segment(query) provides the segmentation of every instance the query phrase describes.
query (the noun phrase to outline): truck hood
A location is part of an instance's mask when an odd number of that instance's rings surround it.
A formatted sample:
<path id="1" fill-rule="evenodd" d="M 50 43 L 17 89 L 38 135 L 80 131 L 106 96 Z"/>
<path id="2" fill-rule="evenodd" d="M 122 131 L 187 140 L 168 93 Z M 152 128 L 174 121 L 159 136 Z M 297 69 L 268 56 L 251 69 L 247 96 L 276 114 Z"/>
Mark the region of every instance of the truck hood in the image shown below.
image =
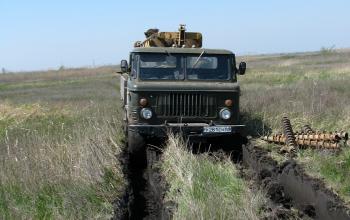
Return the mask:
<path id="1" fill-rule="evenodd" d="M 128 86 L 129 90 L 134 92 L 141 91 L 205 91 L 228 92 L 239 92 L 240 90 L 239 84 L 236 82 L 205 82 L 201 81 L 195 82 L 185 82 L 187 81 L 179 82 L 160 81 L 158 82 L 153 81 L 151 82 L 141 82 L 129 81 Z"/>

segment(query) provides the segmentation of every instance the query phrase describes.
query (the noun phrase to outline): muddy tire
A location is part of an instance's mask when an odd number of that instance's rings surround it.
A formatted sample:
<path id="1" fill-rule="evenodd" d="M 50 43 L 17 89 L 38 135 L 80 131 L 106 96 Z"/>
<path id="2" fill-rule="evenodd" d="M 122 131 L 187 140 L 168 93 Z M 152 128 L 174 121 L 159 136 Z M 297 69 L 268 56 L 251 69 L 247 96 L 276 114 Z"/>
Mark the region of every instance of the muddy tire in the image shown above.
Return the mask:
<path id="1" fill-rule="evenodd" d="M 131 155 L 139 155 L 143 153 L 145 149 L 145 138 L 139 134 L 140 133 L 134 131 L 128 130 L 127 134 L 128 144 L 128 153 Z"/>

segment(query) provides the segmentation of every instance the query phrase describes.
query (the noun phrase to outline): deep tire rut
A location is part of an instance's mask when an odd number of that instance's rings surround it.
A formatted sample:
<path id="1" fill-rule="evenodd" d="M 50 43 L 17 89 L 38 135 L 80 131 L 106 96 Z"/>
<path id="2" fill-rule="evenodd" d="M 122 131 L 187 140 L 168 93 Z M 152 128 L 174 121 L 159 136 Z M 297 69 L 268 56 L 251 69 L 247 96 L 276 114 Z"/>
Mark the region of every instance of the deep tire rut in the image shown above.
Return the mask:
<path id="1" fill-rule="evenodd" d="M 166 185 L 159 169 L 158 162 L 160 159 L 160 153 L 152 147 L 147 147 L 145 151 L 138 154 L 132 154 L 124 153 L 123 158 L 121 159 L 124 166 L 124 173 L 128 181 L 128 185 L 124 194 L 124 199 L 120 202 L 118 202 L 116 210 L 116 214 L 113 219 L 156 219 L 171 219 L 171 204 L 163 205 L 163 200 L 165 193 Z"/>
<path id="2" fill-rule="evenodd" d="M 282 204 L 284 208 L 293 208 L 297 209 L 300 215 L 299 218 L 318 219 L 325 219 L 350 220 L 350 210 L 339 197 L 326 187 L 324 183 L 321 180 L 311 177 L 304 172 L 303 168 L 292 159 L 281 164 L 279 164 L 269 156 L 267 151 L 257 146 L 248 145 L 243 148 L 243 162 L 246 167 L 254 172 L 256 181 L 265 188 L 271 200 L 277 204 Z"/>
<path id="3" fill-rule="evenodd" d="M 329 219 L 350 220 L 350 210 L 339 197 L 329 190 L 325 186 L 320 180 L 310 177 L 303 171 L 302 167 L 292 160 L 279 164 L 269 156 L 267 151 L 259 147 L 247 144 L 249 145 L 243 147 L 242 154 L 231 155 L 235 164 L 243 164 L 242 177 L 252 182 L 253 191 L 263 188 L 266 192 L 269 199 L 266 209 L 266 216 L 262 219 Z M 167 189 L 167 185 L 161 174 L 159 166 L 160 156 L 160 152 L 151 147 L 147 147 L 145 151 L 138 155 L 131 156 L 125 153 L 124 160 L 125 172 L 128 179 L 129 185 L 125 193 L 124 200 L 120 203 L 127 208 L 118 210 L 124 213 L 116 215 L 113 219 L 171 219 L 176 204 L 169 202 L 165 204 L 164 197 Z"/>

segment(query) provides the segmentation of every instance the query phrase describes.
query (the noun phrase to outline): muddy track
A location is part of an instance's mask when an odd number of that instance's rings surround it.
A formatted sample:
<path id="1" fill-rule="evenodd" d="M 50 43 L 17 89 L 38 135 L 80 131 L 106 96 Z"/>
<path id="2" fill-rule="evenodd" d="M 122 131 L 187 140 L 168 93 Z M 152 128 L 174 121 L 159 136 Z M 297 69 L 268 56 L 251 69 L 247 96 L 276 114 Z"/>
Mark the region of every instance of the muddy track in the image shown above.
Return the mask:
<path id="1" fill-rule="evenodd" d="M 113 219 L 166 219 L 171 219 L 171 211 L 174 205 L 171 203 L 164 203 L 163 201 L 167 186 L 161 174 L 157 163 L 160 159 L 160 153 L 152 147 L 148 147 L 145 151 L 137 155 L 129 155 L 128 153 L 124 152 L 120 159 L 124 168 L 123 172 L 127 179 L 128 185 L 125 190 L 123 198 L 117 202 L 116 201 L 115 215 Z"/>
<path id="2" fill-rule="evenodd" d="M 334 219 L 341 220 L 350 219 L 350 211 L 341 199 L 325 186 L 323 182 L 317 179 L 311 177 L 305 173 L 302 167 L 293 160 L 289 160 L 282 164 L 279 164 L 269 156 L 267 151 L 259 147 L 251 145 L 243 146 L 243 162 L 246 167 L 254 172 L 256 180 L 266 189 L 268 194 L 273 202 L 281 204 L 286 208 L 294 207 L 298 210 L 301 218 L 304 216 L 313 219 Z"/>
<path id="3" fill-rule="evenodd" d="M 148 191 L 150 199 L 147 201 L 149 202 L 147 207 L 149 211 L 151 217 L 153 217 L 149 219 L 162 219 L 166 220 L 171 219 L 173 209 L 175 204 L 171 202 L 164 202 L 165 194 L 167 190 L 167 185 L 161 173 L 159 166 L 160 152 L 151 147 L 146 150 L 148 165 L 147 167 Z"/>
<path id="4" fill-rule="evenodd" d="M 330 190 L 318 179 L 312 178 L 305 173 L 301 166 L 297 164 L 294 160 L 290 160 L 282 164 L 279 164 L 269 156 L 267 150 L 249 144 L 243 147 L 242 154 L 235 154 L 233 161 L 236 165 L 243 164 L 242 177 L 253 183 L 253 191 L 264 188 L 270 198 L 265 211 L 267 215 L 264 219 L 337 219 L 341 220 L 350 219 L 350 211 L 345 205 L 339 197 Z M 162 176 L 157 163 L 160 158 L 160 153 L 154 148 L 148 147 L 142 154 L 130 158 L 128 154 L 124 153 L 121 159 L 124 166 L 124 172 L 128 179 L 129 184 L 123 198 L 117 205 L 115 219 L 171 219 L 172 211 L 176 205 L 172 203 L 164 203 L 164 197 L 167 186 Z"/>

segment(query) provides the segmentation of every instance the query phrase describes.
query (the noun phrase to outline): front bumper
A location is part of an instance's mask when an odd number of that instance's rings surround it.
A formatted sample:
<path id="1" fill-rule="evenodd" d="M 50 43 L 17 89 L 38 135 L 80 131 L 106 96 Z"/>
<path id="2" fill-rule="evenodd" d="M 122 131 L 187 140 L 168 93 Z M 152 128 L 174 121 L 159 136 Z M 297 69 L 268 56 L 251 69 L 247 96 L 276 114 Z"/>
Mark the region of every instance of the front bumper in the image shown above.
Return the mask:
<path id="1" fill-rule="evenodd" d="M 175 133 L 179 133 L 189 137 L 198 138 L 205 138 L 225 136 L 229 136 L 237 134 L 243 134 L 245 125 L 212 125 L 205 123 L 168 123 L 166 124 L 157 125 L 141 124 L 136 124 L 128 125 L 128 130 L 133 132 L 137 132 L 142 135 L 146 137 L 160 137 L 158 138 L 166 137 L 169 132 Z M 203 133 L 204 127 L 211 127 L 209 126 L 222 127 L 231 127 L 231 132 Z"/>

